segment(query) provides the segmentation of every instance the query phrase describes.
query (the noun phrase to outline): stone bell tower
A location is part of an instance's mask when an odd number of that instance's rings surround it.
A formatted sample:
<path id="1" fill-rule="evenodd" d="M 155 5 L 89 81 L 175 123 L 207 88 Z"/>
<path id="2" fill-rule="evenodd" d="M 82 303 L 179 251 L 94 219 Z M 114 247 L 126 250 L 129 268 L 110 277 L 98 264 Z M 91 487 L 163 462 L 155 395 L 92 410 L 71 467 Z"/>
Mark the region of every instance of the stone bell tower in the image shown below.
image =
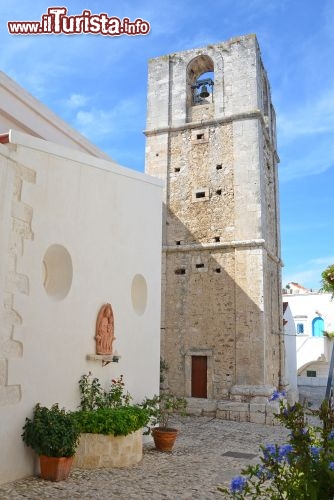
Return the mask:
<path id="1" fill-rule="evenodd" d="M 255 35 L 248 35 L 217 44 L 160 57 L 149 61 L 148 113 L 146 133 L 146 173 L 165 180 L 164 211 L 161 354 L 168 364 L 168 385 L 171 391 L 190 398 L 189 406 L 235 420 L 271 422 L 271 414 L 266 403 L 273 389 L 283 385 L 284 358 L 281 293 L 281 270 L 278 195 L 275 113 L 271 101 L 269 84 Z"/>

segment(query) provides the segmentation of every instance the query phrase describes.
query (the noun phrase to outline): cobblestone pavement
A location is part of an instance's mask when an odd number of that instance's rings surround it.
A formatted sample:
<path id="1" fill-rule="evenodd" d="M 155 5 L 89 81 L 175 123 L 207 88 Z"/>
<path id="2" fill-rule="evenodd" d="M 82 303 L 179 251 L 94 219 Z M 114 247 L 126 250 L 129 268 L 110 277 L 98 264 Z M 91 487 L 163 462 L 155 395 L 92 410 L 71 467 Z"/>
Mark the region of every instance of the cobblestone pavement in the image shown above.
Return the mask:
<path id="1" fill-rule="evenodd" d="M 287 430 L 279 426 L 273 427 L 250 423 L 241 423 L 209 418 L 192 416 L 176 418 L 171 424 L 181 430 L 172 453 L 163 453 L 156 451 L 151 443 L 145 444 L 143 460 L 137 465 L 128 468 L 88 470 L 74 469 L 67 481 L 54 483 L 42 480 L 37 477 L 32 477 L 0 486 L 0 500 L 15 499 L 56 499 L 69 500 L 81 498 L 86 499 L 158 500 L 163 499 L 199 499 L 203 500 L 218 499 L 223 500 L 225 496 L 217 490 L 218 485 L 230 483 L 231 478 L 239 473 L 242 467 L 259 461 L 259 444 L 280 443 L 286 442 Z"/>

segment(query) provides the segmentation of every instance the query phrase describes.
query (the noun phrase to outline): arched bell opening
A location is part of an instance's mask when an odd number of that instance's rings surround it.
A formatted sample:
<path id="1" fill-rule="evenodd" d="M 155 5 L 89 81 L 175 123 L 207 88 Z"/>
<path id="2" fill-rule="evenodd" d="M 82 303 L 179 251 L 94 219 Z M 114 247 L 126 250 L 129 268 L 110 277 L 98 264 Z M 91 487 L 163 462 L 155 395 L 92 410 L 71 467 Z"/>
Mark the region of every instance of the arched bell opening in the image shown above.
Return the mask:
<path id="1" fill-rule="evenodd" d="M 187 107 L 195 106 L 203 104 L 212 104 L 214 97 L 214 64 L 211 58 L 206 55 L 200 55 L 195 58 L 188 64 L 187 71 Z"/>

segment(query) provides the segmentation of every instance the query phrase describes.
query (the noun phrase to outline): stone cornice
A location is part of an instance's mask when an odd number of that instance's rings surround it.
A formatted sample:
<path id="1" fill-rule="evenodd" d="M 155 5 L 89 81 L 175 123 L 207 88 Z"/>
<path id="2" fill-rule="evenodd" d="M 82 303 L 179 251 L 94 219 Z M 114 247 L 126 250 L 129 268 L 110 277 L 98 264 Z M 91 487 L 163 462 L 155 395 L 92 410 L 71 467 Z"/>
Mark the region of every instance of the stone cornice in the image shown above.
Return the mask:
<path id="1" fill-rule="evenodd" d="M 283 266 L 281 259 L 276 255 L 269 251 L 265 243 L 265 239 L 251 239 L 249 240 L 233 240 L 228 242 L 206 243 L 202 244 L 198 243 L 179 245 L 163 245 L 162 251 L 166 253 L 186 252 L 199 251 L 206 251 L 211 250 L 218 251 L 223 249 L 234 248 L 261 248 L 267 253 L 268 257 L 276 263 Z"/>
<path id="2" fill-rule="evenodd" d="M 266 124 L 262 113 L 259 109 L 255 109 L 248 112 L 234 114 L 215 119 L 203 120 L 199 122 L 191 122 L 176 126 L 170 126 L 149 130 L 144 131 L 145 136 L 148 137 L 166 133 L 176 132 L 188 129 L 194 129 L 201 128 L 209 126 L 216 126 L 222 124 L 233 123 L 231 122 L 252 119 L 257 119 L 261 121 L 263 132 L 267 143 L 274 154 L 277 162 L 280 161 L 276 150 L 271 143 L 269 135 L 266 129 Z"/>

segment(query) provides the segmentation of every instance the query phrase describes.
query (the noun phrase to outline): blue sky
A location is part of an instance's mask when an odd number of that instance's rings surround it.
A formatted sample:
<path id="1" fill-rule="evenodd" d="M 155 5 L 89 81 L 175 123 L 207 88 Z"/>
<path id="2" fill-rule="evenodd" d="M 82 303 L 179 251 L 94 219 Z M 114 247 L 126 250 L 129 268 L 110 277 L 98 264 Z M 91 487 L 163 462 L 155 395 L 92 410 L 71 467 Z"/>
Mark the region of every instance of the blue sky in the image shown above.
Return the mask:
<path id="1" fill-rule="evenodd" d="M 149 58 L 219 42 L 243 34 L 256 33 L 271 84 L 272 98 L 277 114 L 280 192 L 282 255 L 285 266 L 283 270 L 283 282 L 296 281 L 305 286 L 317 289 L 320 285 L 321 271 L 334 261 L 334 219 L 333 215 L 334 161 L 334 4 L 331 0 L 213 0 L 209 2 L 150 0 L 121 1 L 115 2 L 104 0 L 69 0 L 65 3 L 70 15 L 80 15 L 83 9 L 90 9 L 94 15 L 105 12 L 110 16 L 145 19 L 151 24 L 151 33 L 147 36 L 121 37 L 108 37 L 89 35 L 67 35 L 14 36 L 7 33 L 7 21 L 24 20 L 39 20 L 49 7 L 59 5 L 42 0 L 26 1 L 1 2 L 0 11 L 1 28 L 0 33 L 0 68 L 121 164 L 139 170 L 144 170 L 145 126 L 146 112 L 147 62 Z"/>

